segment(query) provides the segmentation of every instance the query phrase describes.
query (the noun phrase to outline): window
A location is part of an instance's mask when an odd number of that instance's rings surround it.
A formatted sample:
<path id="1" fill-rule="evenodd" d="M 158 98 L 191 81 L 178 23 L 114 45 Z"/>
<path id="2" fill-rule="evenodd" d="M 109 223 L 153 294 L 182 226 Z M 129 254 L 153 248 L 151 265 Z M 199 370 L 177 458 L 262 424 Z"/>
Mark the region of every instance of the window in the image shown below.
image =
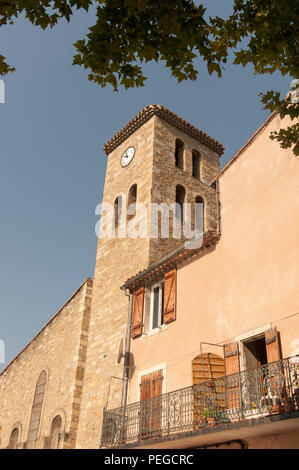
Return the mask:
<path id="1" fill-rule="evenodd" d="M 51 426 L 50 434 L 49 439 L 49 449 L 57 449 L 58 447 L 62 424 L 62 420 L 60 415 L 57 415 L 53 420 Z"/>
<path id="2" fill-rule="evenodd" d="M 177 277 L 176 268 L 164 273 L 164 278 L 147 288 L 143 287 L 138 288 L 134 293 L 133 300 L 131 335 L 133 339 L 141 336 L 143 331 L 146 332 L 152 331 L 175 320 L 176 320 L 176 279 Z"/>
<path id="3" fill-rule="evenodd" d="M 180 218 L 182 223 L 184 219 L 184 204 L 186 191 L 184 187 L 180 185 L 177 185 L 176 188 L 176 205 L 177 203 L 176 210 L 176 216 L 179 220 Z"/>
<path id="4" fill-rule="evenodd" d="M 192 152 L 192 176 L 198 179 L 200 179 L 200 155 L 198 151 L 194 150 Z"/>
<path id="5" fill-rule="evenodd" d="M 16 427 L 15 427 L 12 432 L 10 438 L 8 448 L 11 449 L 16 449 L 18 448 L 19 434 L 19 429 Z"/>
<path id="6" fill-rule="evenodd" d="M 158 283 L 153 285 L 151 289 L 151 293 L 150 316 L 150 320 L 149 329 L 154 329 L 160 327 L 163 322 L 163 318 L 164 284 L 164 280 Z"/>
<path id="7" fill-rule="evenodd" d="M 37 440 L 40 423 L 42 409 L 44 398 L 47 379 L 47 375 L 45 371 L 42 371 L 38 379 L 36 386 L 31 413 L 31 415 L 28 433 L 27 442 L 26 448 L 34 448 L 36 440 Z"/>
<path id="8" fill-rule="evenodd" d="M 129 190 L 128 199 L 128 212 L 127 219 L 128 221 L 134 218 L 136 214 L 136 210 L 137 194 L 137 184 L 133 184 Z"/>
<path id="9" fill-rule="evenodd" d="M 196 228 L 203 231 L 204 229 L 204 209 L 205 211 L 204 203 L 204 199 L 200 196 L 196 196 L 195 201 L 195 214 Z"/>
<path id="10" fill-rule="evenodd" d="M 184 149 L 184 144 L 181 140 L 177 139 L 176 138 L 175 147 L 175 164 L 177 168 L 183 169 L 183 165 Z"/>
<path id="11" fill-rule="evenodd" d="M 118 196 L 115 200 L 114 205 L 115 225 L 115 229 L 117 228 L 121 219 L 122 205 L 122 196 Z"/>

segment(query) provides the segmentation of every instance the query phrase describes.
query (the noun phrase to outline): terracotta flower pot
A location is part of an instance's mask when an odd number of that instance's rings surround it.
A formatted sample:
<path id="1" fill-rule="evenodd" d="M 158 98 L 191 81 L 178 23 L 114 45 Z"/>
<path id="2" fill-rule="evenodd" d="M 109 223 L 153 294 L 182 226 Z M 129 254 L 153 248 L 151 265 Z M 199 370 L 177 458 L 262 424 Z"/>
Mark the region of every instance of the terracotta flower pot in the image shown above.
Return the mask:
<path id="1" fill-rule="evenodd" d="M 207 416 L 206 421 L 209 426 L 213 426 L 216 425 L 216 421 L 214 417 L 208 417 Z"/>
<path id="2" fill-rule="evenodd" d="M 285 401 L 284 402 L 284 412 L 289 412 L 291 411 L 293 407 L 292 401 L 290 398 Z"/>

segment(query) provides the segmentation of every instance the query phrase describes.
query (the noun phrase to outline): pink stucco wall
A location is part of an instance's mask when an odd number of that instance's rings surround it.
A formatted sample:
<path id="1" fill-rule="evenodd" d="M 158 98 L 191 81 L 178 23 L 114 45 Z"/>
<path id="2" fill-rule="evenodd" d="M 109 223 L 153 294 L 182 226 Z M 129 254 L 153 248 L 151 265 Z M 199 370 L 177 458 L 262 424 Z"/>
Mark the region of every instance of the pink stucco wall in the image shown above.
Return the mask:
<path id="1" fill-rule="evenodd" d="M 299 271 L 299 217 L 299 162 L 290 149 L 282 150 L 278 143 L 269 139 L 270 131 L 281 128 L 281 120 L 277 115 L 219 178 L 221 210 L 221 238 L 215 247 L 195 261 L 177 269 L 177 320 L 158 333 L 148 337 L 137 338 L 131 342 L 131 350 L 134 356 L 135 370 L 129 388 L 128 403 L 139 400 L 138 378 L 145 372 L 159 366 L 164 365 L 164 392 L 192 385 L 192 359 L 200 354 L 200 342 L 224 343 L 235 340 L 243 334 L 251 336 L 252 330 L 269 325 L 276 325 L 281 336 L 283 358 L 299 352 L 299 317 L 298 313 Z M 204 351 L 217 352 L 217 348 L 209 349 L 206 345 Z"/>

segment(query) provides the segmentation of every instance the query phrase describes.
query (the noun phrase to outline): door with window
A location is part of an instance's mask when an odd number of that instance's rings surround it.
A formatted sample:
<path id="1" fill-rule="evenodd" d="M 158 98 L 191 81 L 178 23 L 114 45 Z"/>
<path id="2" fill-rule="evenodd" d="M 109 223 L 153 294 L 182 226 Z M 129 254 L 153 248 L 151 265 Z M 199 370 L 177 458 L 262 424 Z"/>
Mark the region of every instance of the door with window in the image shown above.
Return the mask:
<path id="1" fill-rule="evenodd" d="M 161 434 L 162 430 L 162 392 L 163 370 L 161 369 L 145 375 L 141 377 L 140 390 L 140 417 L 139 421 L 140 431 L 140 437 L 143 438 L 153 437 Z"/>

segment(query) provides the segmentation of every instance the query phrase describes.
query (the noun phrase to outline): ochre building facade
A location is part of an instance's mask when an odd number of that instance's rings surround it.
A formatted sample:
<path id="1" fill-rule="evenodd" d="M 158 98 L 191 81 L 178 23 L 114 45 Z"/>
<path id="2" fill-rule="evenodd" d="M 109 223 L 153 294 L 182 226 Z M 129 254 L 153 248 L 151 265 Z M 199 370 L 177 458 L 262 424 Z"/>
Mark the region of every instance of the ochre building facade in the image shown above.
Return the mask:
<path id="1" fill-rule="evenodd" d="M 0 448 L 25 448 L 174 447 L 231 446 L 246 445 L 253 448 L 282 447 L 299 447 L 298 428 L 299 383 L 287 382 L 284 376 L 274 401 L 268 364 L 275 363 L 280 372 L 284 366 L 294 375 L 299 344 L 298 295 L 298 161 L 291 150 L 283 150 L 269 138 L 270 132 L 284 126 L 275 112 L 221 172 L 219 162 L 223 149 L 221 144 L 160 105 L 146 107 L 104 146 L 108 159 L 103 202 L 115 208 L 113 224 L 117 236 L 99 237 L 94 278 L 87 280 L 32 341 L 0 374 Z M 204 236 L 201 246 L 195 249 L 186 249 L 184 235 L 177 238 L 162 236 L 161 225 L 156 238 L 150 231 L 154 203 L 168 205 L 190 203 L 191 209 L 198 201 L 203 209 Z M 172 434 L 170 412 L 166 400 L 175 390 L 188 390 L 192 390 L 189 429 L 181 414 Z M 204 402 L 194 402 L 194 390 L 208 380 L 229 377 L 240 382 L 221 386 L 221 398 L 216 383 L 203 394 Z M 218 423 L 212 433 L 202 412 L 212 406 L 217 408 Z M 258 375 L 261 385 L 257 391 L 248 385 L 247 370 L 262 368 Z M 249 396 L 251 409 L 267 401 L 268 413 L 246 414 Z M 254 435 L 247 432 L 246 420 L 254 419 Z M 123 223 L 136 234 L 132 237 L 123 232 Z M 142 204 L 147 213 L 140 218 L 138 204 Z M 170 219 L 170 234 L 176 216 L 175 211 Z M 142 236 L 137 236 L 143 223 L 146 229 Z M 225 410 L 225 423 L 218 418 Z M 132 210 L 128 217 L 126 209 L 129 205 Z M 274 407 L 271 413 L 269 399 Z M 265 392 L 264 383 L 270 384 Z"/>

